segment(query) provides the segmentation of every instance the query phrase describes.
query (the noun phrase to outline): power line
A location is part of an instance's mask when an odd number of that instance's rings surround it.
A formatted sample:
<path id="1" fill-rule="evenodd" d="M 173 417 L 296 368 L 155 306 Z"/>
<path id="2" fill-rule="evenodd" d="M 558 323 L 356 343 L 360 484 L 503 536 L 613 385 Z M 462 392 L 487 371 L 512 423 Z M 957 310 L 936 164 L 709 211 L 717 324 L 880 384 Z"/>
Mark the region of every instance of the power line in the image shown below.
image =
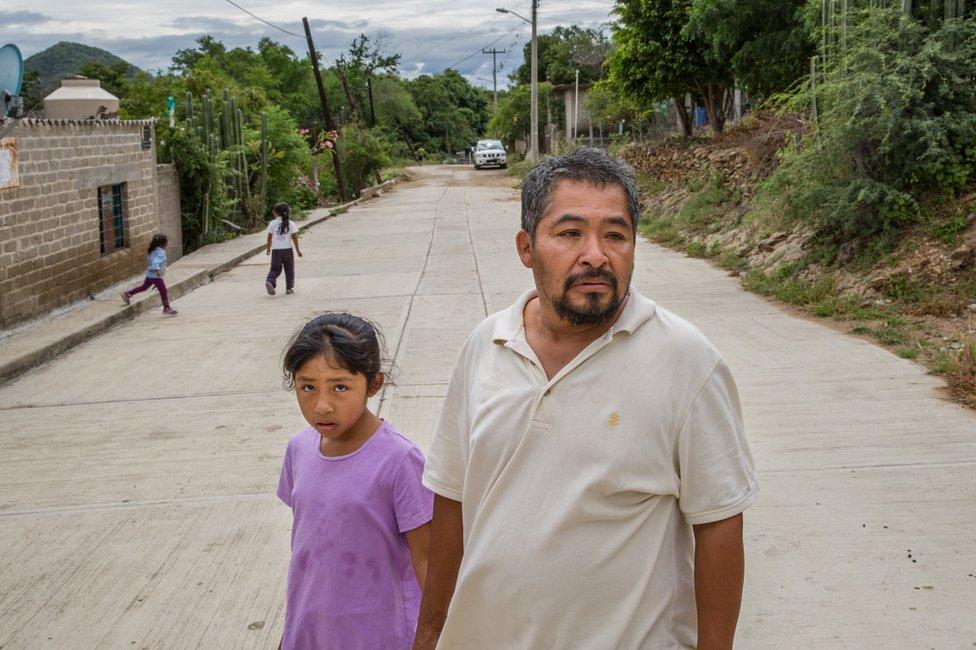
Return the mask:
<path id="1" fill-rule="evenodd" d="M 482 49 L 489 47 L 506 37 L 510 35 L 517 30 L 521 28 L 521 24 L 512 30 L 503 34 L 462 59 L 446 67 L 445 69 L 450 68 L 455 68 L 462 63 L 482 53 Z"/>
<path id="2" fill-rule="evenodd" d="M 433 46 L 415 55 L 413 55 L 404 59 L 406 61 L 412 61 L 442 46 L 470 33 L 485 24 L 493 20 L 498 16 L 496 15 L 477 24 L 471 28 Z"/>
<path id="3" fill-rule="evenodd" d="M 269 26 L 284 33 L 300 39 L 304 41 L 306 40 L 304 36 L 295 33 L 287 30 L 260 17 L 238 4 L 231 0 L 227 0 L 225 1 L 244 12 L 252 17 L 268 26 Z"/>
<path id="4" fill-rule="evenodd" d="M 410 57 L 405 57 L 403 61 L 411 61 L 453 41 L 474 31 L 485 24 L 498 18 L 499 14 L 495 13 L 492 17 L 481 22 L 468 29 L 417 54 Z M 529 0 L 523 0 L 523 1 L 515 5 L 515 8 L 519 8 L 528 3 Z"/>

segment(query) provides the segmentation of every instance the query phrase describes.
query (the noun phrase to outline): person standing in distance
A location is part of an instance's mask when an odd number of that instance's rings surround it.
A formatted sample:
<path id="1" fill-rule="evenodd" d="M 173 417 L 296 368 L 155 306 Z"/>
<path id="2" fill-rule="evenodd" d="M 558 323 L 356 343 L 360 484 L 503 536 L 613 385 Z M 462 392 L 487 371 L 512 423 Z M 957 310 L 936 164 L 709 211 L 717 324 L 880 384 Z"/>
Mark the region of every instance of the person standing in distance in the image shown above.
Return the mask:
<path id="1" fill-rule="evenodd" d="M 276 289 L 276 282 L 283 269 L 285 274 L 286 282 L 286 294 L 292 294 L 294 290 L 294 251 L 299 257 L 303 256 L 300 249 L 298 236 L 299 226 L 289 220 L 290 210 L 289 205 L 283 201 L 275 205 L 273 209 L 276 218 L 269 223 L 267 230 L 266 254 L 271 255 L 271 267 L 266 279 L 265 286 L 268 295 L 275 295 Z"/>
<path id="2" fill-rule="evenodd" d="M 633 169 L 600 150 L 582 148 L 567 156 L 546 159 L 529 173 L 522 185 L 522 225 L 515 242 L 521 262 L 533 271 L 535 286 L 509 308 L 489 317 L 474 330 L 460 351 L 422 480 L 435 494 L 427 578 L 414 648 L 505 648 L 511 650 L 542 648 L 731 648 L 740 608 L 744 572 L 743 511 L 755 500 L 758 488 L 734 381 L 721 355 L 695 327 L 640 294 L 632 283 L 639 202 Z"/>

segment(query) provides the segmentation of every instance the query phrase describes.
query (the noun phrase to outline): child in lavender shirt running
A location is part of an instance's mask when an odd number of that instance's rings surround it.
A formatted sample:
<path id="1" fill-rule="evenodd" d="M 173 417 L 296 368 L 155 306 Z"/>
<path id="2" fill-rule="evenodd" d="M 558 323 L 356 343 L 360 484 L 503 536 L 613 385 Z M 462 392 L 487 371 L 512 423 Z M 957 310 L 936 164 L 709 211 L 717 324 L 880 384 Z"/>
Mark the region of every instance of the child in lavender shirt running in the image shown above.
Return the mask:
<path id="1" fill-rule="evenodd" d="M 387 650 L 410 649 L 413 640 L 426 573 L 429 531 L 434 495 L 420 483 L 425 460 L 417 447 L 369 410 L 366 402 L 384 385 L 379 338 L 375 327 L 364 319 L 345 313 L 326 313 L 311 320 L 292 338 L 282 363 L 287 387 L 295 390 L 300 410 L 310 426 L 297 433 L 288 443 L 276 495 L 294 511 L 291 538 L 292 556 L 288 573 L 284 630 L 281 647 L 287 649 Z"/>
<path id="2" fill-rule="evenodd" d="M 146 290 L 153 286 L 157 289 L 161 297 L 163 308 L 163 316 L 175 316 L 178 312 L 170 307 L 166 285 L 163 279 L 166 269 L 167 258 L 165 249 L 169 240 L 165 234 L 158 233 L 153 236 L 148 247 L 146 276 L 142 285 L 122 293 L 121 296 L 124 303 L 129 306 L 131 296 Z"/>

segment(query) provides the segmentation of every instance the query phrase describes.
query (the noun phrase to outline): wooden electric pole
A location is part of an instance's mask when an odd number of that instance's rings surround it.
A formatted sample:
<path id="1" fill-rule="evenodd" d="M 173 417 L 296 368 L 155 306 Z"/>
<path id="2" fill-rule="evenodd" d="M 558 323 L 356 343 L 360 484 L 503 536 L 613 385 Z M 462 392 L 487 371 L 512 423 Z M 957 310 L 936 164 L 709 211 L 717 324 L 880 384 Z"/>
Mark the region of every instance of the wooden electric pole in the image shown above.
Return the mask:
<path id="1" fill-rule="evenodd" d="M 303 24 L 316 83 L 325 121 L 325 127 L 327 131 L 337 131 L 328 103 L 324 88 L 318 63 L 318 59 L 312 38 L 307 17 L 303 17 Z M 341 201 L 345 202 L 348 196 L 346 190 L 345 183 L 342 173 L 336 142 L 331 151 Z"/>
<path id="2" fill-rule="evenodd" d="M 507 52 L 507 50 L 499 50 L 495 49 L 487 50 L 483 49 L 482 54 L 491 54 L 493 61 L 492 65 L 493 71 L 493 113 L 497 113 L 497 64 L 496 60 L 498 54 L 503 54 Z"/>

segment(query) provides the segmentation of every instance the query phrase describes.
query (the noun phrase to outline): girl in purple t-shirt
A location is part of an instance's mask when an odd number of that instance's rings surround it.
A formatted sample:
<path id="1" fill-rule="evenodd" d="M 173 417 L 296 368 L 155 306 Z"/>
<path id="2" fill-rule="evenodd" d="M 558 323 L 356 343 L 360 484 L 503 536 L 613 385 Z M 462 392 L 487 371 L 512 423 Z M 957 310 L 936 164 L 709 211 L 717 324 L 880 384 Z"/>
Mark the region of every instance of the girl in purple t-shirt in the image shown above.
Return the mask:
<path id="1" fill-rule="evenodd" d="M 295 390 L 300 409 L 310 426 L 294 435 L 288 444 L 276 494 L 293 510 L 292 555 L 288 573 L 283 649 L 362 650 L 411 648 L 425 576 L 433 494 L 420 484 L 424 461 L 419 449 L 367 408 L 367 399 L 377 394 L 384 382 L 377 329 L 367 320 L 345 313 L 326 313 L 311 320 L 292 339 L 282 361 L 286 384 Z"/>

